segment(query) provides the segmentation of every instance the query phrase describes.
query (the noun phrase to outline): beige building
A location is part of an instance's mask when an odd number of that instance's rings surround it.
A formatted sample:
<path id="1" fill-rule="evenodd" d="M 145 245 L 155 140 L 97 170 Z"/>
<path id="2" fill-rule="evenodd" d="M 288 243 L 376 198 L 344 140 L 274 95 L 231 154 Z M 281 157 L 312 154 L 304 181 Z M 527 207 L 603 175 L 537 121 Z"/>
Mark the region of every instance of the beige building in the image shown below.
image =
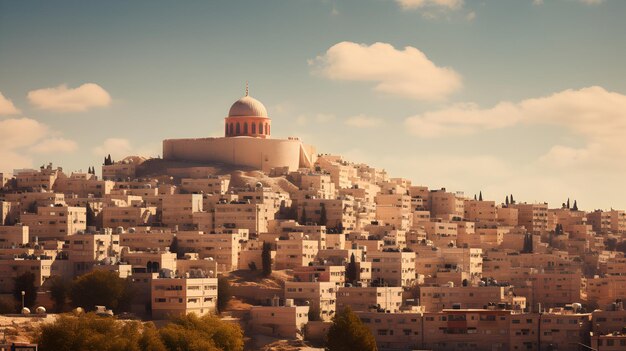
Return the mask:
<path id="1" fill-rule="evenodd" d="M 520 311 L 526 309 L 526 298 L 522 296 L 515 296 L 511 287 L 495 286 L 419 286 L 419 298 L 420 306 L 423 306 L 427 312 L 437 312 L 447 308 L 476 309 L 486 308 L 491 304 L 501 305 L 507 309 Z"/>
<path id="2" fill-rule="evenodd" d="M 217 298 L 217 278 L 195 277 L 187 278 L 159 278 L 151 280 L 151 293 L 152 315 L 152 319 L 166 319 L 171 316 L 184 315 L 190 313 L 195 313 L 200 316 L 216 312 Z"/>
<path id="3" fill-rule="evenodd" d="M 29 227 L 30 237 L 34 239 L 36 236 L 40 240 L 45 240 L 56 239 L 63 240 L 68 236 L 73 235 L 86 230 L 86 208 L 82 207 L 54 206 L 52 207 L 37 207 L 37 213 L 25 213 L 20 216 L 22 223 Z"/>
<path id="4" fill-rule="evenodd" d="M 403 287 L 339 287 L 337 293 L 337 310 L 340 311 L 349 306 L 354 311 L 366 311 L 375 310 L 386 311 L 392 313 L 398 312 L 403 303 L 403 299 L 402 295 L 403 291 Z"/>
<path id="5" fill-rule="evenodd" d="M 335 314 L 336 310 L 336 284 L 333 282 L 293 282 L 287 281 L 285 284 L 285 299 L 293 299 L 295 304 L 299 306 L 308 305 L 310 308 L 309 313 L 310 315 L 309 320 L 319 320 L 330 321 Z"/>
<path id="6" fill-rule="evenodd" d="M 372 266 L 372 281 L 379 281 L 379 285 L 384 285 L 402 287 L 409 287 L 415 284 L 416 280 L 415 259 L 415 252 L 395 252 L 391 251 L 381 252 L 369 252 L 367 256 L 367 261 L 371 262 Z"/>
<path id="7" fill-rule="evenodd" d="M 0 226 L 0 248 L 8 248 L 27 244 L 29 241 L 29 230 L 28 226 L 17 225 L 15 226 Z"/>
<path id="8" fill-rule="evenodd" d="M 318 243 L 313 240 L 309 240 L 302 237 L 298 238 L 295 237 L 287 240 L 280 240 L 276 242 L 277 248 L 276 252 L 275 265 L 276 269 L 290 269 L 303 266 L 307 266 L 316 259 L 318 251 Z"/>
<path id="9" fill-rule="evenodd" d="M 546 203 L 540 204 L 528 204 L 524 203 L 522 204 L 515 204 L 509 205 L 510 208 L 514 208 L 518 210 L 518 224 L 524 226 L 526 229 L 534 234 L 540 234 L 545 233 L 548 229 L 548 206 Z"/>
<path id="10" fill-rule="evenodd" d="M 309 306 L 295 306 L 292 299 L 287 299 L 284 306 L 272 305 L 274 306 L 252 306 L 250 310 L 250 326 L 254 333 L 277 337 L 292 339 L 303 339 L 304 334 L 303 330 L 309 319 Z"/>

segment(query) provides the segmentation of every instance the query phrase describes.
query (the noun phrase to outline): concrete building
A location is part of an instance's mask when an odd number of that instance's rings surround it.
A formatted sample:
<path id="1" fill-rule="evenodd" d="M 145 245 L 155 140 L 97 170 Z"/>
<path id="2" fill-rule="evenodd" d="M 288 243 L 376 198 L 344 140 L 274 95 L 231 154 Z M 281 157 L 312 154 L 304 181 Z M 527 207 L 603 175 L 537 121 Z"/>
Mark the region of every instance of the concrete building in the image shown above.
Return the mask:
<path id="1" fill-rule="evenodd" d="M 189 313 L 195 313 L 200 316 L 216 312 L 217 300 L 217 278 L 195 277 L 187 278 L 159 278 L 151 280 L 151 292 L 152 314 L 152 319 L 166 319 L 172 316 L 185 315 Z"/>

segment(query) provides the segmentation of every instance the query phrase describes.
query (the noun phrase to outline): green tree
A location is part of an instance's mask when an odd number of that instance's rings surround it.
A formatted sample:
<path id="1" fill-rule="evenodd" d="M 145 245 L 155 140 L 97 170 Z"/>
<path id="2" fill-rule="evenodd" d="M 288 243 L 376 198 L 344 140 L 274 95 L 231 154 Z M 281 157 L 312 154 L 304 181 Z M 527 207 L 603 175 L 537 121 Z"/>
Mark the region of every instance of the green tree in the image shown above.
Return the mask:
<path id="1" fill-rule="evenodd" d="M 509 204 L 509 197 L 507 194 L 505 201 L 505 205 L 508 206 Z"/>
<path id="2" fill-rule="evenodd" d="M 480 191 L 479 194 L 479 201 L 483 201 L 482 191 Z"/>
<path id="3" fill-rule="evenodd" d="M 343 311 L 337 313 L 333 319 L 333 323 L 328 331 L 326 347 L 326 351 L 350 351 L 354 350 L 365 351 L 378 351 L 375 338 L 350 307 L 346 307 Z"/>
<path id="4" fill-rule="evenodd" d="M 320 221 L 319 225 L 327 226 L 327 213 L 326 208 L 324 203 L 321 204 L 320 217 Z"/>
<path id="5" fill-rule="evenodd" d="M 271 245 L 270 243 L 263 242 L 262 251 L 262 268 L 263 276 L 267 277 L 270 276 L 272 272 Z"/>
<path id="6" fill-rule="evenodd" d="M 78 351 L 87 350 L 110 351 L 136 351 L 140 350 L 151 351 L 167 351 L 154 327 L 151 323 L 144 325 L 138 321 L 121 322 L 109 317 L 100 317 L 92 313 L 78 315 L 72 314 L 61 314 L 54 322 L 42 324 L 36 334 L 36 341 L 41 351 Z"/>
<path id="7" fill-rule="evenodd" d="M 133 295 L 132 289 L 127 279 L 120 278 L 119 275 L 114 272 L 99 270 L 95 270 L 77 278 L 72 285 L 70 293 L 71 300 L 74 307 L 81 307 L 87 310 L 93 310 L 95 305 L 102 305 L 117 311 L 127 311 L 130 307 Z"/>
<path id="8" fill-rule="evenodd" d="M 568 197 L 566 204 L 566 208 L 569 209 L 570 209 L 570 200 Z"/>
<path id="9" fill-rule="evenodd" d="M 577 201 L 575 199 L 574 202 L 572 209 L 574 211 L 578 211 Z"/>
<path id="10" fill-rule="evenodd" d="M 49 279 L 50 289 L 50 294 L 52 299 L 54 303 L 54 310 L 58 313 L 63 311 L 66 305 L 67 298 L 68 298 L 71 287 L 71 283 L 59 276 L 53 276 Z"/>
<path id="11" fill-rule="evenodd" d="M 176 317 L 168 324 L 159 331 L 162 340 L 169 351 L 216 351 L 220 350 L 227 351 L 242 351 L 244 346 L 243 336 L 243 332 L 239 326 L 233 323 L 224 322 L 214 315 L 207 315 L 200 317 L 193 313 L 185 316 Z"/>
<path id="12" fill-rule="evenodd" d="M 355 257 L 354 253 L 352 253 L 350 259 L 350 260 L 346 269 L 346 278 L 347 282 L 352 283 L 356 281 L 357 279 L 357 269 Z"/>
<path id="13" fill-rule="evenodd" d="M 232 297 L 232 293 L 229 280 L 225 277 L 218 277 L 218 289 L 217 304 L 217 308 L 220 313 L 224 311 Z"/>
<path id="14" fill-rule="evenodd" d="M 24 293 L 24 306 L 27 307 L 32 308 L 35 304 L 37 296 L 37 289 L 35 286 L 35 282 L 36 276 L 31 272 L 25 272 L 14 278 L 14 283 L 13 296 L 16 301 L 21 305 L 22 297 L 22 290 Z"/>

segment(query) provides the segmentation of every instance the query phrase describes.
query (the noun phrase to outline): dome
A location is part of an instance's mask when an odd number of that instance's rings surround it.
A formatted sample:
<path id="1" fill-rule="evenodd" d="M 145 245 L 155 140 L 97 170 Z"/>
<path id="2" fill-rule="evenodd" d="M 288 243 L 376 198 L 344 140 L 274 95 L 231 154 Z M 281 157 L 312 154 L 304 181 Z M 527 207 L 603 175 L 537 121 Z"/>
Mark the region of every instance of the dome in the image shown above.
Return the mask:
<path id="1" fill-rule="evenodd" d="M 235 102 L 231 107 L 229 111 L 228 117 L 267 117 L 267 111 L 264 105 L 259 101 L 255 99 L 250 96 L 246 95 L 240 99 Z"/>

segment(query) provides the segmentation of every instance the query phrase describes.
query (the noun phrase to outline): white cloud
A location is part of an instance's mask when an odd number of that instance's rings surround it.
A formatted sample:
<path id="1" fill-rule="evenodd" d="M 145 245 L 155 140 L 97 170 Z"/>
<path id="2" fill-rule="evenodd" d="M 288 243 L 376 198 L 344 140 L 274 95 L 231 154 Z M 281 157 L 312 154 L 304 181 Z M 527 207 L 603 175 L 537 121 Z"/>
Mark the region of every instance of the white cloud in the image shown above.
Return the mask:
<path id="1" fill-rule="evenodd" d="M 450 68 L 437 66 L 431 61 L 418 49 L 408 46 L 401 50 L 395 49 L 392 45 L 380 42 L 369 45 L 350 42 L 341 42 L 329 48 L 326 53 L 309 62 L 314 72 L 332 80 L 376 82 L 375 91 L 418 100 L 442 100 L 460 88 L 462 84 L 460 75 Z"/>
<path id="2" fill-rule="evenodd" d="M 343 122 L 347 125 L 358 128 L 374 128 L 379 126 L 383 124 L 383 119 L 375 117 L 365 116 L 367 115 L 360 115 L 354 116 L 347 119 Z"/>
<path id="3" fill-rule="evenodd" d="M 21 168 L 32 167 L 32 158 L 34 153 L 66 153 L 74 151 L 77 148 L 76 143 L 70 140 L 54 137 L 55 133 L 48 126 L 30 118 L 16 118 L 10 119 L 0 120 L 0 172 L 9 172 L 17 168 Z"/>
<path id="4" fill-rule="evenodd" d="M 92 108 L 109 106 L 112 100 L 108 92 L 98 85 L 94 83 L 87 83 L 75 88 L 69 88 L 64 84 L 57 87 L 33 90 L 28 93 L 28 98 L 31 103 L 38 108 L 44 110 L 48 110 L 58 112 L 81 112 L 86 111 Z"/>
<path id="5" fill-rule="evenodd" d="M 604 0 L 578 0 L 582 3 L 588 5 L 597 5 L 603 3 Z"/>
<path id="6" fill-rule="evenodd" d="M 42 124 L 35 120 L 27 118 L 18 118 L 16 119 L 10 119 L 0 120 L 0 149 L 6 149 L 13 150 L 33 145 L 34 144 L 42 139 L 50 133 L 49 129 L 46 125 Z"/>
<path id="7" fill-rule="evenodd" d="M 626 133 L 626 95 L 608 91 L 601 87 L 594 86 L 577 90 L 570 89 L 540 98 L 527 99 L 517 103 L 502 102 L 489 109 L 482 109 L 474 104 L 458 105 L 445 109 L 407 118 L 405 124 L 409 132 L 414 135 L 427 138 L 472 134 L 484 130 L 502 128 L 518 125 L 544 125 L 555 126 L 566 130 L 584 144 L 581 148 L 564 145 L 553 145 L 551 149 L 538 160 L 542 167 L 562 168 L 569 167 L 579 168 L 586 167 L 601 169 L 626 170 L 626 165 L 615 161 L 626 156 L 624 137 Z"/>
<path id="8" fill-rule="evenodd" d="M 160 154 L 160 144 L 157 143 L 145 145 L 138 147 L 133 146 L 130 140 L 123 138 L 109 138 L 104 140 L 102 144 L 97 146 L 92 149 L 93 154 L 99 157 L 104 157 L 110 154 L 114 161 L 120 160 L 128 156 L 135 156 L 152 157 Z"/>
<path id="9" fill-rule="evenodd" d="M 395 0 L 403 9 L 416 9 L 428 7 L 433 7 L 454 10 L 461 8 L 465 2 L 462 0 Z"/>
<path id="10" fill-rule="evenodd" d="M 21 111 L 15 107 L 15 106 L 11 100 L 7 98 L 0 92 L 0 115 L 16 115 L 21 113 Z"/>
<path id="11" fill-rule="evenodd" d="M 30 147 L 30 150 L 35 153 L 43 154 L 62 153 L 68 153 L 73 152 L 77 150 L 78 146 L 76 142 L 72 140 L 56 137 L 58 138 L 49 138 L 42 141 Z"/>
<path id="12" fill-rule="evenodd" d="M 334 114 L 318 113 L 319 114 L 311 115 L 299 115 L 296 119 L 296 124 L 300 126 L 303 126 L 308 124 L 310 120 L 314 121 L 316 123 L 321 124 L 330 122 L 335 120 L 335 118 L 336 118 Z"/>

